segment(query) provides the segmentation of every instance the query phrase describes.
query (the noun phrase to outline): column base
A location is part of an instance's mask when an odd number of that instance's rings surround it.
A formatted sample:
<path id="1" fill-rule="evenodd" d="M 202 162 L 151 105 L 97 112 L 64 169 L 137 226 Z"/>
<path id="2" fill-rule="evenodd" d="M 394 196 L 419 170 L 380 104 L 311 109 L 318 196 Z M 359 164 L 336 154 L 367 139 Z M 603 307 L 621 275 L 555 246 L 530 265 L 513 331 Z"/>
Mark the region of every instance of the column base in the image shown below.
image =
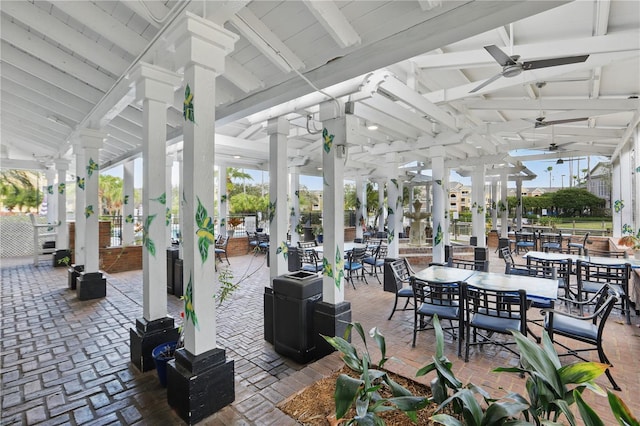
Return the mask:
<path id="1" fill-rule="evenodd" d="M 77 284 L 76 290 L 77 296 L 79 300 L 91 300 L 106 297 L 106 280 L 101 272 L 81 272 L 76 280 Z"/>
<path id="2" fill-rule="evenodd" d="M 130 328 L 130 359 L 132 364 L 142 372 L 146 372 L 155 368 L 152 351 L 155 347 L 161 344 L 178 340 L 179 336 L 178 330 L 175 326 L 174 319 L 170 317 L 166 317 L 149 321 L 144 318 L 136 320 L 136 328 Z"/>
<path id="3" fill-rule="evenodd" d="M 53 267 L 68 267 L 71 262 L 71 254 L 70 250 L 66 249 L 60 249 L 55 252 L 53 256 Z"/>
<path id="4" fill-rule="evenodd" d="M 77 279 L 80 275 L 80 273 L 84 271 L 84 265 L 82 265 L 72 264 L 68 269 L 68 288 L 71 290 L 76 290 L 77 284 Z"/>
<path id="5" fill-rule="evenodd" d="M 167 402 L 187 424 L 194 424 L 235 401 L 234 360 L 227 360 L 224 349 L 215 349 L 196 356 L 181 348 L 175 352 L 175 359 L 169 362 L 167 368 Z"/>
<path id="6" fill-rule="evenodd" d="M 317 360 L 332 353 L 336 350 L 328 343 L 324 339 L 321 335 L 333 337 L 338 336 L 342 337 L 348 325 L 351 321 L 352 312 L 350 302 L 341 302 L 335 305 L 325 302 L 319 302 L 315 304 L 314 318 L 313 318 L 315 329 L 315 353 Z"/>

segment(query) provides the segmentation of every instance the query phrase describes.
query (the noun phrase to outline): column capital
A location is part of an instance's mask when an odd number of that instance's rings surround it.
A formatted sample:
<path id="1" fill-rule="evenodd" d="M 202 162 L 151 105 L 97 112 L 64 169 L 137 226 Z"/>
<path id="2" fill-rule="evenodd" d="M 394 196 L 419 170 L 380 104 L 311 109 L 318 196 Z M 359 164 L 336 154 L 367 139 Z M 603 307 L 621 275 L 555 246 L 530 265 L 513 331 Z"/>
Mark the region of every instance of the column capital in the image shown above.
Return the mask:
<path id="1" fill-rule="evenodd" d="M 239 39 L 238 35 L 211 21 L 200 17 L 187 11 L 174 28 L 167 36 L 170 44 L 174 45 L 178 64 L 196 64 L 210 69 L 218 74 L 223 74 L 225 69 L 225 56 L 233 50 L 235 42 Z"/>
<path id="2" fill-rule="evenodd" d="M 100 130 L 88 128 L 83 128 L 78 131 L 76 143 L 74 145 L 74 152 L 77 153 L 75 149 L 86 149 L 91 148 L 98 149 L 102 148 L 103 142 L 107 137 L 107 133 Z"/>
<path id="3" fill-rule="evenodd" d="M 182 79 L 180 75 L 160 67 L 142 62 L 134 67 L 127 77 L 131 82 L 131 86 L 135 86 L 136 92 L 136 100 L 140 100 L 149 99 L 169 104 L 173 103 L 174 95 L 174 91 L 180 86 Z"/>
<path id="4" fill-rule="evenodd" d="M 266 130 L 268 135 L 276 134 L 287 135 L 289 134 L 289 122 L 283 117 L 282 116 L 278 117 L 272 118 L 268 120 Z"/>
<path id="5" fill-rule="evenodd" d="M 429 156 L 434 157 L 442 157 L 445 155 L 445 151 L 444 146 L 438 145 L 440 146 L 433 146 L 429 148 Z"/>
<path id="6" fill-rule="evenodd" d="M 57 159 L 55 160 L 54 161 L 55 165 L 55 169 L 59 171 L 65 171 L 69 169 L 70 161 L 65 159 Z"/>

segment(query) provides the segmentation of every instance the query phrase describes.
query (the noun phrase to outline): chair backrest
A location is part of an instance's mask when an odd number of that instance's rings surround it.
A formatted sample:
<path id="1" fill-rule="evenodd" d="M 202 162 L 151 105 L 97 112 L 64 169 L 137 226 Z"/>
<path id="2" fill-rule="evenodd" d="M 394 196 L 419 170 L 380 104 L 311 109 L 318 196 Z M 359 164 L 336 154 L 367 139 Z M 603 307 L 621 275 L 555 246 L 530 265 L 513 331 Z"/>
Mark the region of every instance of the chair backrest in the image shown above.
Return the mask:
<path id="1" fill-rule="evenodd" d="M 586 232 L 583 238 L 582 243 L 585 248 L 586 248 L 588 238 L 590 234 L 590 232 Z"/>
<path id="2" fill-rule="evenodd" d="M 462 269 L 474 270 L 488 272 L 488 261 L 481 261 L 461 259 L 457 259 L 450 257 L 447 262 L 447 266 Z"/>
<path id="3" fill-rule="evenodd" d="M 393 273 L 395 279 L 397 291 L 404 286 L 404 282 L 408 284 L 411 277 L 411 271 L 407 261 L 403 258 L 394 261 L 390 263 L 390 267 Z"/>
<path id="4" fill-rule="evenodd" d="M 306 264 L 311 264 L 315 266 L 319 262 L 319 258 L 317 253 L 315 250 L 311 249 L 302 249 L 304 250 L 300 250 L 300 255 L 301 263 Z"/>
<path id="5" fill-rule="evenodd" d="M 616 263 L 599 263 L 577 260 L 577 266 L 576 270 L 578 285 L 578 291 L 581 291 L 584 282 L 599 283 L 621 286 L 625 294 L 628 294 L 628 288 L 631 275 L 631 268 L 629 264 L 624 262 Z"/>
<path id="6" fill-rule="evenodd" d="M 262 233 L 258 233 L 257 235 L 258 241 L 262 243 L 263 242 L 269 242 L 269 235 L 267 234 Z"/>
<path id="7" fill-rule="evenodd" d="M 521 231 L 515 231 L 514 234 L 515 234 L 516 242 L 533 242 L 535 235 L 535 233 L 524 233 Z"/>
<path id="8" fill-rule="evenodd" d="M 457 305 L 462 300 L 460 283 L 456 282 L 449 283 L 445 282 L 438 282 L 423 280 L 414 277 L 410 277 L 410 282 L 414 293 L 414 297 L 417 302 L 415 306 L 419 306 L 419 303 L 425 303 L 445 307 L 449 306 L 462 307 Z M 456 308 L 456 314 L 450 316 L 458 316 Z"/>
<path id="9" fill-rule="evenodd" d="M 506 320 L 510 321 L 515 320 L 519 321 L 518 331 L 524 334 L 526 333 L 526 315 L 528 304 L 525 290 L 511 291 L 503 291 L 486 289 L 471 286 L 463 282 L 463 299 L 465 303 L 465 310 L 471 322 L 476 314 L 487 318 L 483 323 L 493 326 L 499 331 L 501 327 L 500 322 Z"/>
<path id="10" fill-rule="evenodd" d="M 546 232 L 548 233 L 540 233 L 539 236 L 539 240 L 543 245 L 546 243 L 557 243 L 561 244 L 562 242 L 562 235 L 560 232 L 556 233 L 550 233 Z"/>
<path id="11" fill-rule="evenodd" d="M 228 243 L 228 237 L 225 235 L 219 234 L 217 239 L 215 243 L 215 248 L 222 248 L 222 249 L 226 248 L 226 247 Z"/>
<path id="12" fill-rule="evenodd" d="M 542 274 L 546 275 L 545 278 L 553 278 L 562 279 L 564 283 L 568 283 L 570 279 L 570 275 L 573 270 L 573 263 L 571 259 L 562 259 L 550 260 L 537 258 L 533 256 L 527 256 L 527 263 L 528 267 L 538 267 L 542 268 Z M 555 270 L 556 277 L 552 277 L 553 270 Z"/>
<path id="13" fill-rule="evenodd" d="M 311 241 L 303 242 L 298 241 L 298 247 L 302 249 L 309 249 L 317 246 L 317 244 L 315 240 Z"/>
<path id="14" fill-rule="evenodd" d="M 510 248 L 506 246 L 500 249 L 501 254 L 506 265 L 514 265 L 515 263 Z"/>
<path id="15" fill-rule="evenodd" d="M 364 247 L 360 248 L 355 248 L 350 251 L 349 255 L 349 259 L 351 262 L 355 262 L 362 263 L 363 260 L 366 256 L 366 249 L 367 248 Z"/>
<path id="16" fill-rule="evenodd" d="M 620 251 L 616 250 L 601 250 L 589 248 L 585 248 L 585 255 L 590 256 L 602 257 L 615 258 L 628 258 L 628 254 L 625 250 Z"/>
<path id="17" fill-rule="evenodd" d="M 387 257 L 388 251 L 388 245 L 384 243 L 381 243 L 376 249 L 375 256 L 377 260 L 382 260 Z"/>

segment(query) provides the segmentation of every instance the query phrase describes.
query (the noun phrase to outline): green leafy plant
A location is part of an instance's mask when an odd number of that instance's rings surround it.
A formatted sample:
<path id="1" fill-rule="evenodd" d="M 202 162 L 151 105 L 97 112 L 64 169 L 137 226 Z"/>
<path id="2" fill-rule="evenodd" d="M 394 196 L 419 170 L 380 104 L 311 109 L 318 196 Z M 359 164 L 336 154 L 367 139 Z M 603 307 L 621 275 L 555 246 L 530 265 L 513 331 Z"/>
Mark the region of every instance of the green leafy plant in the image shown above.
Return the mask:
<path id="1" fill-rule="evenodd" d="M 386 357 L 386 346 L 384 336 L 375 328 L 371 329 L 369 335 L 373 338 L 381 352 L 381 358 L 377 365 L 373 364 L 370 356 L 364 331 L 360 323 L 355 322 L 348 325 L 343 338 L 322 336 L 326 341 L 336 349 L 341 352 L 344 363 L 350 368 L 360 374 L 360 378 L 353 378 L 343 373 L 337 379 L 335 392 L 336 418 L 342 420 L 351 407 L 355 405 L 356 415 L 345 424 L 350 425 L 354 424 L 363 425 L 385 425 L 384 421 L 376 413 L 393 410 L 402 410 L 412 421 L 417 422 L 417 411 L 425 407 L 429 400 L 425 397 L 413 396 L 408 390 L 392 380 L 386 372 L 378 369 L 382 367 L 389 358 Z M 364 342 L 365 350 L 361 358 L 355 347 L 348 341 L 352 329 L 356 330 Z M 393 395 L 391 398 L 383 398 L 378 391 L 384 386 L 388 387 Z"/>
<path id="2" fill-rule="evenodd" d="M 227 300 L 236 289 L 239 288 L 239 283 L 234 283 L 233 280 L 234 276 L 232 271 L 228 268 L 224 268 L 220 270 L 218 275 L 218 279 L 220 286 L 217 292 L 214 296 L 214 299 L 216 299 L 219 307 L 225 300 Z"/>

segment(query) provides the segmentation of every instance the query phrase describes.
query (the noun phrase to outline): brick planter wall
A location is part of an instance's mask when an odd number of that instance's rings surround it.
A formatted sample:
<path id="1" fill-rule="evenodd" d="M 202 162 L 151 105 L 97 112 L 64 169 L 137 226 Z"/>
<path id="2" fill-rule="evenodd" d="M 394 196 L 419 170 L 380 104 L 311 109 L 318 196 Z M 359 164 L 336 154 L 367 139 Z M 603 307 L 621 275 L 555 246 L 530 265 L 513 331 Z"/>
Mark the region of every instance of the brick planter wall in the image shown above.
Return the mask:
<path id="1" fill-rule="evenodd" d="M 102 248 L 99 250 L 100 264 L 100 269 L 105 272 L 110 273 L 122 272 L 126 271 L 142 269 L 142 246 L 127 246 L 123 247 L 114 247 Z M 164 255 L 165 251 L 161 251 L 160 254 Z"/>
<path id="2" fill-rule="evenodd" d="M 111 240 L 111 222 L 107 221 L 99 221 L 99 248 L 109 247 Z M 69 222 L 69 247 L 72 252 L 75 246 L 75 222 Z"/>

